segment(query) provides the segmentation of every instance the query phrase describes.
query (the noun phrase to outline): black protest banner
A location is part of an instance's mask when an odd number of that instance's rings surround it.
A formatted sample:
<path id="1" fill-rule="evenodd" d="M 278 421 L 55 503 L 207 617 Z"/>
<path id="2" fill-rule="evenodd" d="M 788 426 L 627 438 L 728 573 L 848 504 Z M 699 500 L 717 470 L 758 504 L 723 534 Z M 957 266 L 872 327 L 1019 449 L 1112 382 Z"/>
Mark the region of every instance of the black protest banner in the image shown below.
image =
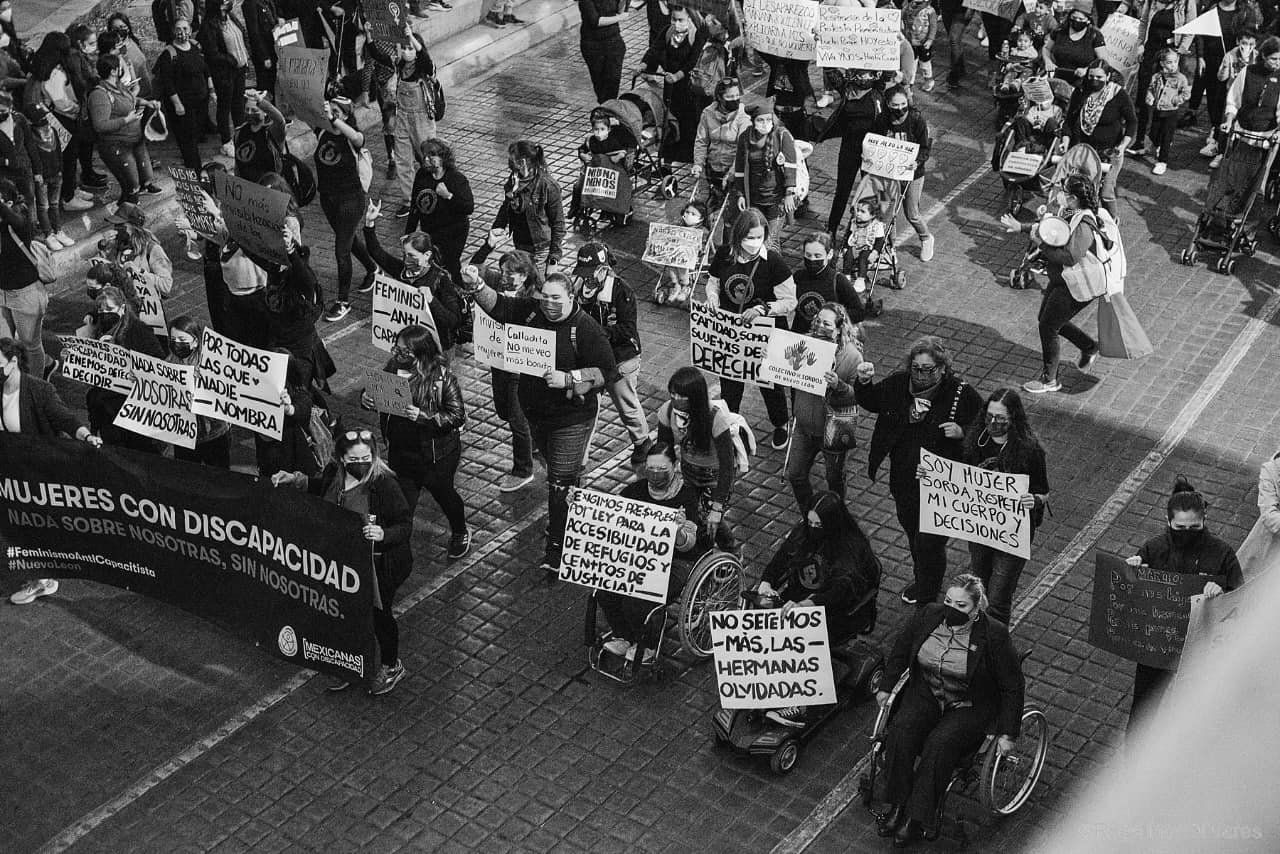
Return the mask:
<path id="1" fill-rule="evenodd" d="M 1115 555 L 1098 553 L 1096 562 L 1088 642 L 1095 646 L 1132 661 L 1152 667 L 1171 669 L 1177 668 L 1187 631 L 1191 596 L 1202 592 L 1205 580 L 1195 575 L 1131 566 Z"/>
<path id="2" fill-rule="evenodd" d="M 6 460 L 0 479 L 0 579 L 11 583 L 39 577 L 82 578 L 138 592 L 215 621 L 295 665 L 336 675 L 354 682 L 370 683 L 377 665 L 372 616 L 374 591 L 369 543 L 362 537 L 362 517 L 306 494 L 221 470 L 113 449 L 94 449 L 85 443 L 0 432 L 0 459 Z"/>
<path id="3" fill-rule="evenodd" d="M 400 45 L 409 45 L 409 38 L 406 32 L 408 9 L 408 0 L 361 0 L 360 4 L 369 28 L 370 35 L 375 39 Z"/>

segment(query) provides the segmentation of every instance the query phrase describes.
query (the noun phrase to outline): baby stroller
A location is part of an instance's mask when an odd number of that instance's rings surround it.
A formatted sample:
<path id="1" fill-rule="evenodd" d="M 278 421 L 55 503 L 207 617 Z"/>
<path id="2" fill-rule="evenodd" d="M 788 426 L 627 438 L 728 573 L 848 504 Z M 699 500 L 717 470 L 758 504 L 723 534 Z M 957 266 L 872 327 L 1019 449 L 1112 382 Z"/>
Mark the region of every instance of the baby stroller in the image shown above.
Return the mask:
<path id="1" fill-rule="evenodd" d="M 863 173 L 855 188 L 845 238 L 838 245 L 838 251 L 842 253 L 842 272 L 854 280 L 856 291 L 861 280 L 864 290 L 858 293 L 869 317 L 879 316 L 883 310 L 883 300 L 874 297 L 876 288 L 881 285 L 898 291 L 906 287 L 906 276 L 900 265 L 896 250 L 895 222 L 903 201 L 906 184 Z M 862 276 L 859 267 L 860 251 L 855 251 L 853 244 L 855 240 L 856 210 L 860 201 L 872 197 L 878 202 L 879 212 L 877 219 L 884 224 L 884 235 L 880 247 L 872 249 L 868 257 L 866 275 Z"/>
<path id="2" fill-rule="evenodd" d="M 990 83 L 993 99 L 997 108 L 996 117 L 997 124 L 1003 125 L 1009 121 L 1024 108 L 1023 88 L 1025 81 L 1035 76 L 1037 72 L 1037 60 L 1013 56 L 1004 56 L 1000 65 L 992 74 Z"/>
<path id="3" fill-rule="evenodd" d="M 1059 162 L 1069 146 L 1064 111 L 1053 93 L 1047 100 L 1034 100 L 1026 95 L 1027 88 L 1042 94 L 1047 88 L 1043 78 L 1032 78 L 1024 83 L 1017 113 L 1004 124 L 993 147 L 992 169 L 1000 175 L 1005 188 L 1006 211 L 1016 215 L 1031 195 L 1044 194 L 1052 182 Z"/>
<path id="4" fill-rule="evenodd" d="M 1069 148 L 1054 166 L 1045 190 L 1063 187 L 1068 176 L 1076 174 L 1086 176 L 1097 191 L 1108 165 L 1104 163 L 1092 146 L 1082 143 Z M 1034 283 L 1036 275 L 1043 275 L 1045 270 L 1039 256 L 1039 244 L 1029 239 L 1023 258 L 1009 275 L 1009 287 L 1015 290 L 1030 288 Z M 1044 212 L 1043 206 L 1039 212 Z"/>
<path id="5" fill-rule="evenodd" d="M 1254 256 L 1257 244 L 1256 225 L 1249 225 L 1252 209 L 1259 194 L 1269 190 L 1267 185 L 1276 154 L 1277 131 L 1254 132 L 1235 124 L 1229 132 L 1221 166 L 1211 174 L 1204 208 L 1197 220 L 1189 247 L 1182 251 L 1181 260 L 1184 265 L 1194 265 L 1201 250 L 1218 255 L 1218 259 L 1209 268 L 1224 274 L 1233 274 L 1239 255 Z"/>

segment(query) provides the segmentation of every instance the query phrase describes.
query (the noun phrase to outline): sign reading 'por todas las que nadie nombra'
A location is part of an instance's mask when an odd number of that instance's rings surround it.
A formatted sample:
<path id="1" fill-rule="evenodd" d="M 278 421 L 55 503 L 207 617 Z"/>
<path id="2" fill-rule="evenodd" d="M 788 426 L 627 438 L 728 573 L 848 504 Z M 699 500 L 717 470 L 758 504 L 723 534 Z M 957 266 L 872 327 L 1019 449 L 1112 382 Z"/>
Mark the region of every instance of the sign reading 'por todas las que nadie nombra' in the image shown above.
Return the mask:
<path id="1" fill-rule="evenodd" d="M 269 483 L 225 471 L 72 441 L 0 432 L 0 574 L 0 579 L 14 583 L 33 578 L 82 578 L 136 591 L 213 620 L 296 665 L 340 676 L 354 682 L 370 682 L 377 662 L 372 617 L 374 598 L 371 561 L 361 516 L 295 490 L 273 488 Z"/>

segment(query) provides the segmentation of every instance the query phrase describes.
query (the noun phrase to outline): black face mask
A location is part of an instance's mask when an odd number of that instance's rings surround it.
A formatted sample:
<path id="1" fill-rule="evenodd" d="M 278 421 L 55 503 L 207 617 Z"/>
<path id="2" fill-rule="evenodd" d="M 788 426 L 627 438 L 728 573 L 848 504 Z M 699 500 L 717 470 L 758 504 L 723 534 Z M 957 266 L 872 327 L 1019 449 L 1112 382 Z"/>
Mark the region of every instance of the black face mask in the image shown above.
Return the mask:
<path id="1" fill-rule="evenodd" d="M 1170 536 L 1173 544 L 1176 548 L 1185 549 L 1192 547 L 1199 542 L 1204 533 L 1204 529 L 1170 529 Z"/>
<path id="2" fill-rule="evenodd" d="M 741 99 L 723 99 L 720 103 L 722 110 L 727 113 L 736 112 L 741 104 Z"/>
<path id="3" fill-rule="evenodd" d="M 956 628 L 962 626 L 970 620 L 969 614 L 954 607 L 955 606 L 944 606 L 945 613 L 944 620 L 947 625 Z"/>
<path id="4" fill-rule="evenodd" d="M 1089 26 L 1087 23 L 1072 19 L 1068 23 L 1069 29 L 1073 32 L 1082 32 Z"/>
<path id="5" fill-rule="evenodd" d="M 96 312 L 94 315 L 94 322 L 98 329 L 104 332 L 110 331 L 116 327 L 120 320 L 120 316 L 117 312 L 105 311 L 103 312 Z"/>
<path id="6" fill-rule="evenodd" d="M 0 112 L 0 123 L 7 121 L 11 116 L 11 112 L 5 111 L 7 112 Z"/>
<path id="7" fill-rule="evenodd" d="M 89 299 L 96 303 L 97 298 L 101 293 L 103 289 L 102 287 L 89 287 L 86 292 Z"/>
<path id="8" fill-rule="evenodd" d="M 890 118 L 895 122 L 899 122 L 905 119 L 909 112 L 909 108 L 902 108 L 900 109 L 892 109 L 888 110 Z"/>
<path id="9" fill-rule="evenodd" d="M 804 259 L 804 267 L 808 275 L 816 277 L 822 273 L 828 265 L 828 261 L 824 259 L 820 260 L 808 259 Z"/>
<path id="10" fill-rule="evenodd" d="M 1086 78 L 1083 84 L 1085 91 L 1092 92 L 1100 92 L 1106 85 L 1106 81 Z"/>
<path id="11" fill-rule="evenodd" d="M 186 343 L 173 343 L 170 347 L 171 353 L 178 358 L 183 359 L 189 358 L 194 353 L 194 348 L 192 344 Z"/>
<path id="12" fill-rule="evenodd" d="M 372 462 L 367 461 L 363 462 L 348 462 L 344 463 L 344 470 L 350 476 L 358 480 L 363 480 L 368 474 L 372 467 Z"/>

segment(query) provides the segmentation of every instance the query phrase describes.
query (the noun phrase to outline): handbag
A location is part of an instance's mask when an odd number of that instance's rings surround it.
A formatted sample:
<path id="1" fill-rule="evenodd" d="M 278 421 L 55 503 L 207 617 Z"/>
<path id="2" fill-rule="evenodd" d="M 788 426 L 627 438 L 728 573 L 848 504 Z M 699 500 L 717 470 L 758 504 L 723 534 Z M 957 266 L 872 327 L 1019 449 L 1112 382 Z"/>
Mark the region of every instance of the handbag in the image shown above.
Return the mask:
<path id="1" fill-rule="evenodd" d="M 1102 356 L 1121 359 L 1138 359 L 1154 353 L 1154 348 L 1123 293 L 1114 293 L 1100 301 L 1097 314 L 1099 351 Z"/>
<path id="2" fill-rule="evenodd" d="M 446 107 L 446 101 L 444 91 L 437 77 L 433 75 L 420 81 L 425 99 L 431 112 L 433 120 L 439 121 L 444 118 Z"/>
<path id="3" fill-rule="evenodd" d="M 1092 242 L 1089 249 L 1080 261 L 1062 270 L 1063 279 L 1072 297 L 1079 302 L 1088 302 L 1108 293 L 1109 266 L 1111 259 L 1104 260 L 1098 255 Z M 1100 232 L 1094 223 L 1078 214 L 1071 220 L 1071 229 L 1085 225 L 1095 232 L 1095 242 Z"/>
<path id="4" fill-rule="evenodd" d="M 44 284 L 51 284 L 56 282 L 58 275 L 52 252 L 44 245 L 37 242 L 32 242 L 29 247 L 19 236 L 11 225 L 8 230 L 15 243 L 35 268 L 40 282 Z"/>
<path id="5" fill-rule="evenodd" d="M 361 146 L 358 150 L 348 139 L 348 141 L 356 160 L 357 172 L 360 183 L 365 192 L 368 192 L 372 182 L 373 172 L 373 162 L 371 152 L 366 146 Z"/>
<path id="6" fill-rule="evenodd" d="M 826 406 L 822 446 L 822 451 L 838 453 L 850 451 L 856 448 L 857 407 L 838 407 Z"/>

